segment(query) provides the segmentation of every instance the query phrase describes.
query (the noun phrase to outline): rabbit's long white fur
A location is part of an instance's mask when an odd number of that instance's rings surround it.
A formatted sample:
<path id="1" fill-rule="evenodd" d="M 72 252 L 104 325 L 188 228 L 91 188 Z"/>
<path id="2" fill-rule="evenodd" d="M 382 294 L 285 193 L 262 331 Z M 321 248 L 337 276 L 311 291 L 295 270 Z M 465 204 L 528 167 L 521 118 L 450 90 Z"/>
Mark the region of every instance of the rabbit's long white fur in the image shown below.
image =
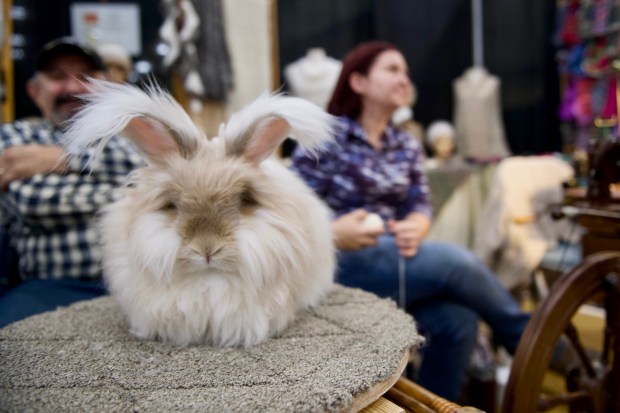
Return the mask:
<path id="1" fill-rule="evenodd" d="M 224 129 L 220 131 L 221 137 L 237 139 L 250 129 L 257 119 L 262 119 L 270 117 L 282 117 L 289 123 L 292 137 L 307 151 L 312 152 L 320 149 L 326 141 L 326 137 L 332 136 L 332 131 L 335 126 L 331 120 L 331 116 L 317 107 L 309 106 L 307 101 L 300 98 L 290 97 L 284 97 L 280 95 L 270 95 L 265 93 L 248 105 L 241 111 L 232 116 Z"/>
<path id="2" fill-rule="evenodd" d="M 87 86 L 90 93 L 80 96 L 89 103 L 71 121 L 70 128 L 67 132 L 66 147 L 69 153 L 79 153 L 93 143 L 99 141 L 99 147 L 103 146 L 111 137 L 121 132 L 133 118 L 141 116 L 151 117 L 176 130 L 180 137 L 192 141 L 200 139 L 204 136 L 181 106 L 168 94 L 155 84 L 149 86 L 146 93 L 137 88 L 124 84 L 113 83 L 91 78 Z"/>
<path id="3" fill-rule="evenodd" d="M 81 97 L 90 103 L 75 116 L 67 133 L 67 151 L 73 154 L 79 153 L 96 141 L 101 147 L 113 136 L 121 132 L 133 118 L 143 116 L 156 119 L 177 132 L 181 138 L 189 140 L 204 139 L 204 134 L 198 129 L 184 110 L 170 95 L 154 84 L 149 87 L 146 93 L 135 87 L 95 79 L 91 79 L 88 85 L 89 93 Z M 310 152 L 320 149 L 332 134 L 333 129 L 337 126 L 331 116 L 317 107 L 310 106 L 307 101 L 300 98 L 264 93 L 230 118 L 224 128 L 220 128 L 220 139 L 236 140 L 249 130 L 256 121 L 270 117 L 281 117 L 286 119 L 290 126 L 290 137 L 294 138 L 302 147 Z"/>
<path id="4" fill-rule="evenodd" d="M 150 160 L 150 165 L 135 172 L 122 198 L 103 209 L 100 224 L 105 282 L 127 316 L 132 332 L 142 338 L 159 339 L 179 345 L 204 342 L 219 346 L 247 346 L 257 344 L 286 327 L 299 310 L 317 304 L 332 286 L 335 267 L 335 252 L 328 209 L 299 178 L 268 156 L 286 136 L 295 136 L 312 151 L 332 136 L 333 118 L 314 105 L 297 98 L 264 95 L 230 119 L 219 138 L 209 141 L 194 126 L 178 104 L 158 88 L 151 88 L 147 94 L 132 87 L 98 81 L 93 83 L 88 105 L 75 119 L 64 137 L 74 153 L 124 130 Z"/>

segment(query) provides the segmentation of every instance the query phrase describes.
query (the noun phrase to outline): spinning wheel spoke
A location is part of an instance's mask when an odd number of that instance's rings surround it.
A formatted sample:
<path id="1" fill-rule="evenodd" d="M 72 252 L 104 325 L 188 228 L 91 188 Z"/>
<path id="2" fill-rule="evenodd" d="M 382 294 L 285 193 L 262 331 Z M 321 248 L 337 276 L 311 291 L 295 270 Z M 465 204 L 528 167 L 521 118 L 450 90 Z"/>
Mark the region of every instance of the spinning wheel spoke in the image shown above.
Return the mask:
<path id="1" fill-rule="evenodd" d="M 620 252 L 602 252 L 587 257 L 583 263 L 556 281 L 550 293 L 534 313 L 524 332 L 514 357 L 511 374 L 506 387 L 502 411 L 506 413 L 517 413 L 543 411 L 561 405 L 570 406 L 570 411 L 581 411 L 597 413 L 620 411 L 620 365 L 620 314 L 620 294 L 617 287 L 620 276 Z M 604 298 L 606 318 L 602 353 L 599 360 L 590 357 L 576 329 L 571 323 L 573 317 L 584 303 Z M 553 396 L 541 394 L 546 370 L 550 363 L 554 351 L 563 333 L 567 335 L 579 358 L 579 365 L 569 371 L 567 375 L 567 393 Z"/>
<path id="2" fill-rule="evenodd" d="M 593 360 L 589 357 L 579 337 L 579 333 L 575 327 L 571 322 L 565 331 L 565 332 L 578 356 L 582 367 L 584 368 L 585 373 L 591 378 L 595 378 L 597 374 L 595 368 L 593 364 Z"/>
<path id="3" fill-rule="evenodd" d="M 551 396 L 547 395 L 541 395 L 538 403 L 538 411 L 545 411 L 556 407 L 573 403 L 587 399 L 590 395 L 585 391 L 579 391 L 577 392 L 573 392 L 567 393 L 560 395 Z"/>

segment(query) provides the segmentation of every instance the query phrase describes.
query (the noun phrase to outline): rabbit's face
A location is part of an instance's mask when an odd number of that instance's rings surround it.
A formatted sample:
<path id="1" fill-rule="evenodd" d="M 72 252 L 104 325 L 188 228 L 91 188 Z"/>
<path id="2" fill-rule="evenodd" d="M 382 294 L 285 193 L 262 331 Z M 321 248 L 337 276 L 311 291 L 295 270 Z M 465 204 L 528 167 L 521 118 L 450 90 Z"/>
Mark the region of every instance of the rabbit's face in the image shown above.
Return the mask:
<path id="1" fill-rule="evenodd" d="M 240 159 L 222 159 L 203 150 L 199 155 L 189 160 L 179 158 L 171 161 L 165 174 L 160 171 L 153 174 L 153 179 L 159 180 L 159 185 L 146 184 L 159 189 L 154 202 L 149 204 L 155 208 L 151 212 L 164 218 L 165 226 L 174 227 L 178 240 L 179 248 L 175 263 L 191 271 L 204 272 L 207 268 L 225 272 L 234 271 L 238 263 L 237 232 L 242 222 L 252 216 L 260 206 L 260 198 L 253 183 L 256 179 L 253 175 L 260 174 L 260 169 Z M 163 175 L 168 175 L 164 182 L 160 182 Z"/>

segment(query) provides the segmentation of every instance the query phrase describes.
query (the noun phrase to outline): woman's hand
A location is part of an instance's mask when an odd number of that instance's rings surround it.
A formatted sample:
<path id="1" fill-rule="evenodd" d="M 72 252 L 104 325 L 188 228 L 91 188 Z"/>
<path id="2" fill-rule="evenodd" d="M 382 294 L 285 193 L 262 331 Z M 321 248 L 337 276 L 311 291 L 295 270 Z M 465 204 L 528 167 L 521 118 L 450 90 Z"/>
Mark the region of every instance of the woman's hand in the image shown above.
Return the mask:
<path id="1" fill-rule="evenodd" d="M 419 246 L 426 235 L 430 227 L 430 219 L 426 216 L 422 214 L 412 213 L 405 219 L 401 221 L 389 220 L 388 223 L 388 231 L 394 235 L 396 244 L 402 257 L 413 257 L 417 253 Z"/>
<path id="2" fill-rule="evenodd" d="M 377 245 L 378 236 L 384 233 L 384 229 L 370 229 L 362 223 L 369 213 L 362 209 L 358 209 L 339 217 L 332 222 L 332 227 L 335 237 L 336 246 L 342 250 L 358 250 L 367 247 Z"/>

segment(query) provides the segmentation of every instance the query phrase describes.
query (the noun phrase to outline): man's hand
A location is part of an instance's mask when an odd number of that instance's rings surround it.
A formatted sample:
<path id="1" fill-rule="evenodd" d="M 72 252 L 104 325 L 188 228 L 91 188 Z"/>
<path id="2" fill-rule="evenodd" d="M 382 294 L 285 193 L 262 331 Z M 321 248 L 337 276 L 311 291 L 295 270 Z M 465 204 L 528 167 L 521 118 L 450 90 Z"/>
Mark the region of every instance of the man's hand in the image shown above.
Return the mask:
<path id="1" fill-rule="evenodd" d="M 335 235 L 335 241 L 338 248 L 344 250 L 358 250 L 367 247 L 376 245 L 378 236 L 385 232 L 379 229 L 369 229 L 362 224 L 364 220 L 369 213 L 363 209 L 359 209 L 341 216 L 332 222 L 332 229 Z"/>
<path id="2" fill-rule="evenodd" d="M 39 173 L 63 173 L 67 171 L 66 154 L 62 147 L 54 145 L 50 145 L 29 144 L 27 145 L 15 146 L 6 148 L 0 155 L 0 189 L 4 191 L 12 181 L 22 179 L 28 179 Z"/>

